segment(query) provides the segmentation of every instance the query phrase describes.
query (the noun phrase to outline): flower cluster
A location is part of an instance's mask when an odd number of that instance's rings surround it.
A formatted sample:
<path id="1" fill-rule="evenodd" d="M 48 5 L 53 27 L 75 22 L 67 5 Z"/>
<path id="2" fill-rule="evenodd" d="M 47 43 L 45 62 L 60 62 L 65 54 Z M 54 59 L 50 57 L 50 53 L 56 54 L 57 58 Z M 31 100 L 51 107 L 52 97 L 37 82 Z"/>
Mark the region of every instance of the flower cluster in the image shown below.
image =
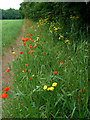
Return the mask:
<path id="1" fill-rule="evenodd" d="M 49 91 L 53 91 L 55 86 L 57 86 L 57 83 L 56 82 L 52 83 L 52 85 L 53 86 L 49 87 L 46 85 L 44 85 L 43 89 Z"/>
<path id="2" fill-rule="evenodd" d="M 1 98 L 7 98 L 8 96 L 8 94 L 4 93 L 2 93 L 1 96 Z M 9 87 L 7 87 L 2 91 L 6 91 L 6 92 L 10 89 L 10 85 Z"/>
<path id="3" fill-rule="evenodd" d="M 79 16 L 74 16 L 70 15 L 70 18 L 73 19 L 79 19 Z"/>

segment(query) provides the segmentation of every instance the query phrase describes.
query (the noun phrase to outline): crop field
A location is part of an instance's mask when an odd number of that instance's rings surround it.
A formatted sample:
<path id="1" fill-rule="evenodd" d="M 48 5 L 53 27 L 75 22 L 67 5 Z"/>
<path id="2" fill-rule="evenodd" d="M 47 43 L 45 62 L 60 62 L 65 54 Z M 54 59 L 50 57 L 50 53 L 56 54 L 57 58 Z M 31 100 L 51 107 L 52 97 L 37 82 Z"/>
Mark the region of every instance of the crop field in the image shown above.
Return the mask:
<path id="1" fill-rule="evenodd" d="M 3 51 L 8 49 L 7 48 L 12 46 L 12 44 L 15 44 L 15 41 L 19 34 L 20 34 L 23 22 L 23 20 L 2 20 L 2 51 L 5 52 Z"/>

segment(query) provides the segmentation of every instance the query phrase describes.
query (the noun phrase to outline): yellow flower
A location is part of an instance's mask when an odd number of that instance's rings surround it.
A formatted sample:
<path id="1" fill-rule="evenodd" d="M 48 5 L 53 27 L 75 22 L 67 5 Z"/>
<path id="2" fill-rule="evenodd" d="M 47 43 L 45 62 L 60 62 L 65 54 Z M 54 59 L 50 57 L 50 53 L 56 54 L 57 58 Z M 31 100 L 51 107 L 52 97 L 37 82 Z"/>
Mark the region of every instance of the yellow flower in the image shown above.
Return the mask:
<path id="1" fill-rule="evenodd" d="M 55 27 L 55 29 L 54 27 L 55 31 L 59 29 Z"/>
<path id="2" fill-rule="evenodd" d="M 59 39 L 63 38 L 64 37 L 60 34 L 58 35 L 60 35 Z"/>
<path id="3" fill-rule="evenodd" d="M 63 38 L 63 37 L 60 33 L 60 37 Z"/>
<path id="4" fill-rule="evenodd" d="M 53 33 L 52 32 L 51 29 L 49 32 Z"/>
<path id="5" fill-rule="evenodd" d="M 39 40 L 39 37 L 37 37 L 37 40 Z"/>
<path id="6" fill-rule="evenodd" d="M 48 87 L 47 90 L 49 91 L 53 91 L 54 89 L 54 87 Z"/>
<path id="7" fill-rule="evenodd" d="M 70 41 L 69 40 L 65 40 L 65 43 L 69 42 L 67 43 L 70 44 Z"/>
<path id="8" fill-rule="evenodd" d="M 73 19 L 78 19 L 79 17 L 80 16 L 76 16 L 76 17 L 71 15 L 70 18 Z"/>
<path id="9" fill-rule="evenodd" d="M 36 76 L 34 75 L 33 73 L 32 77 Z"/>
<path id="10" fill-rule="evenodd" d="M 58 38 L 61 39 L 61 37 Z"/>
<path id="11" fill-rule="evenodd" d="M 38 21 L 41 22 L 41 19 Z"/>
<path id="12" fill-rule="evenodd" d="M 65 43 L 69 41 L 70 40 L 65 40 Z"/>
<path id="13" fill-rule="evenodd" d="M 15 52 L 11 52 L 14 54 L 15 54 Z"/>
<path id="14" fill-rule="evenodd" d="M 58 85 L 57 84 L 56 82 L 52 84 L 53 87 Z"/>
<path id="15" fill-rule="evenodd" d="M 43 89 L 45 89 L 43 90 L 47 89 L 47 85 L 44 85 Z"/>

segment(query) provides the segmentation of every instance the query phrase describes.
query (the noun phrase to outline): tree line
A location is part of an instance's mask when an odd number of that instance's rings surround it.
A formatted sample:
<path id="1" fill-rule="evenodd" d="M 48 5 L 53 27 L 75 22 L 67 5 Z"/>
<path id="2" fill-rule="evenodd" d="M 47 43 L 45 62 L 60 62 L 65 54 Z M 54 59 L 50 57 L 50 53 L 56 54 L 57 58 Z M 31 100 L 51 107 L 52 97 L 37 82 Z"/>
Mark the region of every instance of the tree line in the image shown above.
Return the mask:
<path id="1" fill-rule="evenodd" d="M 89 23 L 90 15 L 89 16 L 90 10 L 90 6 L 89 8 L 90 2 L 86 3 L 87 2 L 23 2 L 20 4 L 21 8 L 20 6 L 20 11 L 21 15 L 25 18 L 30 18 L 36 21 L 39 21 L 37 20 L 41 17 L 42 18 L 46 18 L 44 17 L 50 15 L 50 21 L 54 21 L 52 20 L 57 21 L 58 19 L 58 21 L 62 19 L 66 22 L 70 17 L 70 15 L 75 16 L 79 16 L 80 20 L 79 18 L 81 24 L 85 23 Z"/>
<path id="2" fill-rule="evenodd" d="M 11 8 L 6 10 L 0 9 L 1 12 L 2 10 L 2 19 L 22 19 L 23 18 L 22 15 L 21 15 L 19 10 L 16 10 Z"/>

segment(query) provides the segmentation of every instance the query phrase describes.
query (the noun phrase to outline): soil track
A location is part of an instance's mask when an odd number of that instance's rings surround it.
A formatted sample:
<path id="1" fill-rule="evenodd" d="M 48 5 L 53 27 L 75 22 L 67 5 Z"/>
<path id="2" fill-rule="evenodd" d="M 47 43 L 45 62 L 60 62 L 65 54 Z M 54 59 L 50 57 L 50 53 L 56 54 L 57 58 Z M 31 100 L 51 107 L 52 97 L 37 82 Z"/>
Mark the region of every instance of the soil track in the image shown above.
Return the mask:
<path id="1" fill-rule="evenodd" d="M 16 41 L 16 45 L 13 45 L 12 48 L 8 48 L 6 52 L 5 50 L 3 57 L 2 55 L 2 88 L 5 87 L 7 87 L 8 83 L 10 86 L 12 83 L 12 76 L 13 74 L 11 70 L 10 73 L 10 74 L 5 72 L 8 68 L 8 62 L 11 66 L 12 68 L 12 60 L 14 59 L 14 55 L 12 54 L 13 50 L 17 56 L 19 50 L 21 46 L 21 40 L 24 34 L 24 25 L 23 23 L 22 29 L 20 34 L 15 41 Z"/>

